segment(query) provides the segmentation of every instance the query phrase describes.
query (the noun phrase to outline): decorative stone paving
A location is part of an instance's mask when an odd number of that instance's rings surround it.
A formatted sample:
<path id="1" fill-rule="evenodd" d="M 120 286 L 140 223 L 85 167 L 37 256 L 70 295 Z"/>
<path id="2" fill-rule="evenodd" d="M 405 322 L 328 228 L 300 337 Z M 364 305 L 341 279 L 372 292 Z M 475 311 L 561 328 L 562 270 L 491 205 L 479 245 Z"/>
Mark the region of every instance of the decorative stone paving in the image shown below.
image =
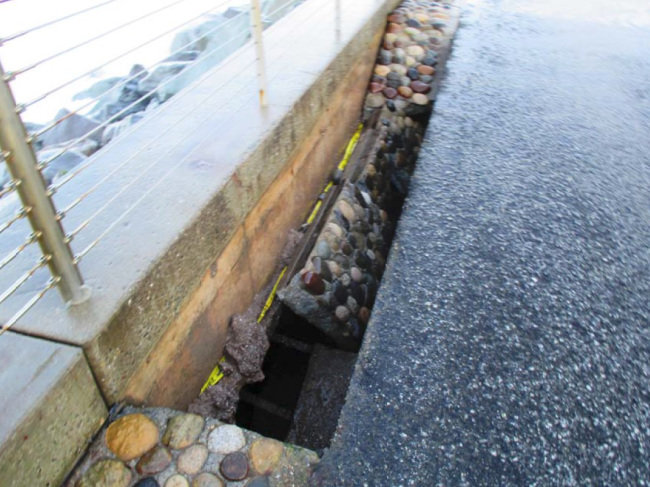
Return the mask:
<path id="1" fill-rule="evenodd" d="M 128 461 L 141 456 L 152 448 L 158 442 L 158 429 L 154 423 L 147 417 L 141 414 L 133 414 L 121 418 L 110 425 L 106 432 L 106 443 L 108 448 L 120 459 L 124 461 Z"/>
<path id="2" fill-rule="evenodd" d="M 318 456 L 312 451 L 265 438 L 260 435 L 217 420 L 163 408 L 140 408 L 126 407 L 118 418 L 105 427 L 95 440 L 84 460 L 66 483 L 67 487 L 127 487 L 133 485 L 139 487 L 226 487 L 306 485 L 312 469 L 318 462 Z"/>

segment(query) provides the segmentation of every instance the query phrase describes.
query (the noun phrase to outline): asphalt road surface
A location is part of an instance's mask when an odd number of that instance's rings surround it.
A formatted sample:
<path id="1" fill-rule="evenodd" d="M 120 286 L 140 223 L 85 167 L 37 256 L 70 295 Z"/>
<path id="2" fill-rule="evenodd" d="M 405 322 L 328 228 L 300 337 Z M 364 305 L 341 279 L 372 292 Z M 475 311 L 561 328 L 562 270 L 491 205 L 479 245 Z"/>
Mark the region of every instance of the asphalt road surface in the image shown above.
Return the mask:
<path id="1" fill-rule="evenodd" d="M 477 0 L 467 5 L 413 181 L 334 442 L 313 479 L 315 485 L 388 486 L 483 485 L 649 485 L 650 475 L 650 5 L 647 1 L 594 2 L 560 2 L 556 0 Z"/>

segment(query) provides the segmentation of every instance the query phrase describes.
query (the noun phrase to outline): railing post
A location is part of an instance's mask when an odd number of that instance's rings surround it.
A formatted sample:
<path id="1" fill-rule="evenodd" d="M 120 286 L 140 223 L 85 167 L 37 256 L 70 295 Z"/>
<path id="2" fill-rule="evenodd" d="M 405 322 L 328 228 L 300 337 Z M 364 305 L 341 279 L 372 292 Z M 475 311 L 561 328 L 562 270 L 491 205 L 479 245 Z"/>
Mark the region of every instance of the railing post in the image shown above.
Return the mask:
<path id="1" fill-rule="evenodd" d="M 251 26 L 255 44 L 257 65 L 257 74 L 259 85 L 259 95 L 260 103 L 263 107 L 267 105 L 267 82 L 265 62 L 263 43 L 262 26 L 260 0 L 251 0 Z"/>
<path id="2" fill-rule="evenodd" d="M 38 236 L 38 241 L 44 256 L 48 259 L 48 265 L 53 276 L 61 277 L 58 287 L 65 301 L 70 304 L 77 304 L 86 300 L 90 293 L 88 288 L 84 285 L 53 204 L 47 192 L 45 182 L 37 167 L 37 160 L 30 144 L 27 143 L 27 133 L 16 111 L 16 104 L 5 76 L 4 70 L 0 62 L 0 145 L 7 155 L 5 160 L 13 179 L 18 182 L 16 189 L 26 211 L 30 224 Z"/>
<path id="3" fill-rule="evenodd" d="M 336 38 L 337 42 L 340 42 L 341 38 L 341 0 L 335 0 L 335 16 L 336 34 Z"/>

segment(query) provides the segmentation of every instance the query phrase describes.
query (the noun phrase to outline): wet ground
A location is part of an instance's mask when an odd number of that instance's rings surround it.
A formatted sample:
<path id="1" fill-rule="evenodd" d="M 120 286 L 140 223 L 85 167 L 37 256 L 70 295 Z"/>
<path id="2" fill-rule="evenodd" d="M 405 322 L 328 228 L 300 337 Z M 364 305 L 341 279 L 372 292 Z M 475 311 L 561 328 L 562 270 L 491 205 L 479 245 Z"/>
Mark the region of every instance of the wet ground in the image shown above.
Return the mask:
<path id="1" fill-rule="evenodd" d="M 332 448 L 326 453 L 313 483 L 324 485 L 647 485 L 650 474 L 650 47 L 650 5 L 643 1 L 575 2 L 566 10 L 556 1 L 483 1 L 468 4 L 420 158 Z"/>

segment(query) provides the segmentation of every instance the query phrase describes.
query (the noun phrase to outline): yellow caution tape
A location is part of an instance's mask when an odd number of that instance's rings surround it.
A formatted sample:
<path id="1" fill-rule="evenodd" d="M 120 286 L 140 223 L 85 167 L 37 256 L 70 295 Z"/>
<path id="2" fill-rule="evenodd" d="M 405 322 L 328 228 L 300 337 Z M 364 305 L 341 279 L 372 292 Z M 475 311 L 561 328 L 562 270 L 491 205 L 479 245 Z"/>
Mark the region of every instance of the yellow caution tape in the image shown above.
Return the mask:
<path id="1" fill-rule="evenodd" d="M 363 123 L 359 123 L 357 129 L 347 145 L 344 155 L 341 161 L 338 166 L 338 169 L 342 171 L 347 165 L 360 137 L 363 127 Z"/>
<path id="2" fill-rule="evenodd" d="M 360 123 L 347 145 L 344 155 L 338 166 L 338 170 L 344 170 L 347 165 L 360 137 L 364 125 Z M 284 266 L 273 287 L 257 320 L 258 324 L 262 320 L 273 302 L 280 282 L 288 268 Z M 200 393 L 202 393 L 208 388 L 218 383 L 225 375 L 217 363 L 206 382 L 202 387 Z M 322 205 L 322 201 L 320 198 L 317 202 L 306 223 L 311 224 Z M 333 184 L 330 180 L 323 190 L 323 194 L 327 193 L 332 188 Z M 225 357 L 222 357 L 218 363 L 224 363 Z"/>
<path id="3" fill-rule="evenodd" d="M 363 123 L 359 123 L 357 129 L 347 144 L 343 157 L 337 167 L 339 170 L 343 171 L 347 165 L 360 137 L 363 127 Z M 322 201 L 320 198 L 316 203 L 312 211 L 306 221 L 308 225 L 312 223 L 322 206 Z M 321 194 L 326 194 L 334 184 L 330 181 L 325 187 Z"/>
<path id="4" fill-rule="evenodd" d="M 270 293 L 260 314 L 257 320 L 259 324 L 272 304 L 278 287 L 280 282 L 284 275 L 287 270 L 287 265 L 282 270 L 275 283 Z"/>
<path id="5" fill-rule="evenodd" d="M 310 225 L 313 221 L 318 213 L 322 205 L 322 200 L 318 200 L 311 213 L 306 221 L 306 224 Z"/>
<path id="6" fill-rule="evenodd" d="M 205 383 L 202 387 L 200 393 L 202 394 L 207 388 L 216 384 L 223 378 L 224 374 L 220 368 L 218 363 L 212 371 L 210 375 Z M 225 357 L 222 357 L 219 362 L 220 363 L 225 362 Z"/>
<path id="7" fill-rule="evenodd" d="M 319 199 L 316 203 L 312 211 L 306 221 L 307 225 L 311 224 L 315 218 L 322 205 L 322 199 Z M 320 194 L 325 194 L 333 187 L 333 183 L 330 181 L 325 187 L 322 193 Z"/>

